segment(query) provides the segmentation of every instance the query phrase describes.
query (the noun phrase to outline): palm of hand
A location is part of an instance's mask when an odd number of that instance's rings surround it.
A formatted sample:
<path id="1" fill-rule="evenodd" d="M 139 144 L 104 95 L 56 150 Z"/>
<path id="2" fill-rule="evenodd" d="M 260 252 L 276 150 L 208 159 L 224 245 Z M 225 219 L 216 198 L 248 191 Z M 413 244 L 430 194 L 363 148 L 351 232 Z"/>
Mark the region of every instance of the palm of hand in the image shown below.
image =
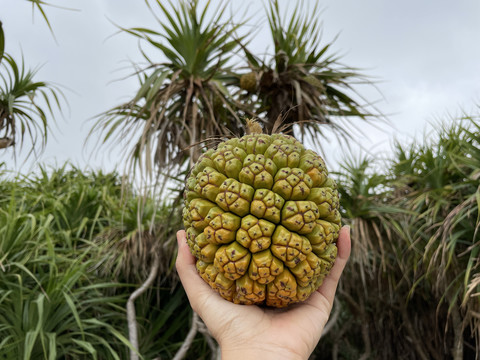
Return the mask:
<path id="1" fill-rule="evenodd" d="M 278 349 L 279 352 L 296 354 L 303 359 L 311 353 L 320 336 L 321 331 L 327 321 L 331 306 L 325 297 L 319 293 L 312 295 L 315 299 L 310 298 L 307 302 L 292 306 L 287 309 L 277 309 L 263 308 L 256 306 L 248 306 L 236 305 L 226 301 L 208 288 L 209 296 L 205 301 L 212 303 L 203 310 L 201 316 L 214 337 L 219 340 L 221 346 L 225 346 L 232 351 L 244 349 L 250 347 L 260 346 L 265 349 Z"/>

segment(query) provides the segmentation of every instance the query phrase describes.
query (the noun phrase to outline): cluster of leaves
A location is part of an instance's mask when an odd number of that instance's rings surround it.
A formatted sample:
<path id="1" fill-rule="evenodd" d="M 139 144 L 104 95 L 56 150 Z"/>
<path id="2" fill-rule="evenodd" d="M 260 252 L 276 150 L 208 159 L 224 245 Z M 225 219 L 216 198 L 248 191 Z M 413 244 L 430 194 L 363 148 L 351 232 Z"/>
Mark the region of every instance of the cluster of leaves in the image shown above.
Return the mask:
<path id="1" fill-rule="evenodd" d="M 379 174 L 374 165 L 377 159 L 365 159 L 345 165 L 343 171 L 338 175 L 345 221 L 352 226 L 353 252 L 339 291 L 339 305 L 342 313 L 334 331 L 321 344 L 321 351 L 349 358 L 456 359 L 471 358 L 480 351 L 480 322 L 478 316 L 480 309 L 480 240 L 478 231 L 480 226 L 480 120 L 472 118 L 455 121 L 447 127 L 441 126 L 426 144 L 395 145 L 395 155 Z"/>
<path id="2" fill-rule="evenodd" d="M 3 179 L 0 183 L 0 359 L 27 358 L 59 358 L 68 353 L 73 358 L 91 357 L 110 359 L 127 357 L 129 346 L 124 309 L 128 296 L 146 277 L 155 256 L 160 256 L 162 266 L 153 287 L 136 302 L 141 355 L 147 358 L 161 357 L 171 358 L 185 338 L 191 315 L 187 300 L 172 271 L 175 254 L 173 238 L 181 218 L 178 205 L 156 207 L 154 198 L 135 195 L 114 174 L 88 173 L 62 168 L 27 178 Z M 478 229 L 480 225 L 478 208 L 480 201 L 480 125 L 478 119 L 458 120 L 448 128 L 440 129 L 427 144 L 396 145 L 396 156 L 380 172 L 371 158 L 349 163 L 337 175 L 344 219 L 352 228 L 353 252 L 338 292 L 336 324 L 322 340 L 311 358 L 349 358 L 460 359 L 478 352 L 480 300 Z M 212 352 L 202 336 L 198 336 L 190 351 L 198 356 L 207 356 Z"/>
<path id="3" fill-rule="evenodd" d="M 282 16 L 278 1 L 271 1 L 268 9 L 267 18 L 274 47 L 274 53 L 264 61 L 244 47 L 245 54 L 251 74 L 255 75 L 256 87 L 248 93 L 257 96 L 252 111 L 265 122 L 266 133 L 274 132 L 278 126 L 284 132 L 294 132 L 293 125 L 298 125 L 300 132 L 297 137 L 308 133 L 315 144 L 320 138 L 329 138 L 324 124 L 337 135 L 346 137 L 350 135 L 349 128 L 356 129 L 353 121 L 375 116 L 355 99 L 356 92 L 353 83 L 369 82 L 354 69 L 341 64 L 339 56 L 330 52 L 333 42 L 324 43 L 321 38 L 321 13 L 317 3 L 314 8 L 305 10 L 302 1 L 297 5 L 290 16 Z M 281 126 L 277 119 L 282 119 Z M 348 119 L 346 124 L 341 119 Z"/>
<path id="4" fill-rule="evenodd" d="M 300 123 L 301 135 L 308 129 L 313 140 L 324 135 L 326 129 L 318 125 L 326 125 L 336 133 L 348 135 L 347 127 L 340 126 L 341 119 L 366 119 L 370 117 L 367 106 L 356 101 L 356 94 L 353 84 L 363 79 L 356 71 L 341 65 L 337 56 L 328 54 L 331 43 L 323 44 L 321 37 L 321 26 L 318 7 L 310 11 L 302 1 L 286 23 L 282 18 L 277 0 L 268 1 L 266 20 L 270 26 L 273 51 L 269 59 L 262 60 L 248 49 L 251 37 L 241 34 L 250 30 L 250 25 L 227 15 L 227 2 L 221 2 L 214 10 L 210 1 L 202 2 L 198 0 L 174 2 L 156 0 L 160 16 L 151 8 L 159 23 L 159 30 L 133 28 L 121 30 L 140 39 L 141 43 L 146 43 L 158 58 L 153 58 L 145 53 L 146 67 L 134 66 L 141 86 L 131 100 L 100 115 L 92 131 L 102 134 L 102 143 L 126 143 L 125 150 L 132 169 L 139 168 L 149 175 L 156 169 L 164 174 L 178 174 L 178 168 L 189 159 L 191 165 L 201 153 L 199 144 L 242 135 L 245 131 L 244 122 L 245 117 L 254 117 L 263 123 L 267 133 L 280 129 L 293 132 L 293 123 Z"/>
<path id="5" fill-rule="evenodd" d="M 0 150 L 17 145 L 22 146 L 26 137 L 30 140 L 30 153 L 38 148 L 42 149 L 46 144 L 50 124 L 56 108 L 61 109 L 60 99 L 62 94 L 56 86 L 43 81 L 35 81 L 36 70 L 26 70 L 22 60 L 20 64 L 12 56 L 5 52 L 5 38 L 1 20 L 0 23 Z M 48 23 L 42 8 L 43 2 L 39 1 L 32 1 L 32 6 L 37 6 Z"/>
<path id="6" fill-rule="evenodd" d="M 167 206 L 154 212 L 153 199 L 127 194 L 116 174 L 84 173 L 77 169 L 65 166 L 54 170 L 41 169 L 40 174 L 30 174 L 28 178 L 20 177 L 9 178 L 9 173 L 1 172 L 0 187 L 0 359 L 49 359 L 66 358 L 123 359 L 128 357 L 129 347 L 125 307 L 129 295 L 144 278 L 153 256 L 160 256 L 171 261 L 163 261 L 158 280 L 151 289 L 137 300 L 137 317 L 139 328 L 141 353 L 148 358 L 159 356 L 170 358 L 178 349 L 188 330 L 191 313 L 182 288 L 178 286 L 171 263 L 175 252 L 172 240 L 178 225 L 171 221 L 172 215 Z M 194 351 L 205 351 L 205 343 L 194 345 Z M 143 213 L 136 211 L 142 202 Z"/>

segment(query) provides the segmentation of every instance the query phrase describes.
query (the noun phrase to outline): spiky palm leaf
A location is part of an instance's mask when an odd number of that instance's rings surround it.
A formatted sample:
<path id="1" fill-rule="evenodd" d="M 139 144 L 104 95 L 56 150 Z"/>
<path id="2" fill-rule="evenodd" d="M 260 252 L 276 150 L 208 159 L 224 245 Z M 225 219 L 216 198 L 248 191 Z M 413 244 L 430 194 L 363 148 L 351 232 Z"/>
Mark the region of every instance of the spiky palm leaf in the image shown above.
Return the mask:
<path id="1" fill-rule="evenodd" d="M 480 247 L 478 232 L 480 227 L 479 206 L 480 152 L 478 119 L 471 119 L 470 123 L 457 121 L 449 127 L 441 126 L 429 142 L 422 144 L 396 145 L 396 155 L 379 175 L 368 168 L 368 161 L 362 161 L 353 166 L 347 164 L 340 174 L 339 189 L 345 219 L 352 224 L 352 256 L 340 290 L 340 297 L 350 312 L 362 321 L 357 325 L 363 329 L 364 357 L 373 353 L 373 345 L 381 337 L 382 346 L 378 347 L 376 355 L 385 358 L 395 358 L 410 353 L 412 358 L 442 358 L 446 356 L 458 359 L 469 357 L 468 348 L 476 348 L 477 354 L 480 341 L 478 315 L 480 308 L 478 275 Z"/>
<path id="2" fill-rule="evenodd" d="M 422 146 L 416 146 L 408 151 L 398 150 L 404 158 L 403 171 L 410 165 L 409 176 L 399 176 L 399 185 L 403 199 L 401 205 L 415 210 L 417 215 L 410 218 L 407 224 L 414 240 L 412 246 L 416 251 L 415 261 L 421 264 L 417 272 L 418 281 L 411 291 L 419 291 L 418 287 L 428 283 L 438 300 L 438 306 L 445 302 L 448 306 L 448 311 L 455 334 L 455 348 L 462 347 L 464 329 L 470 324 L 472 333 L 476 336 L 477 344 L 480 344 L 480 323 L 476 315 L 480 311 L 479 284 L 475 279 L 478 275 L 480 247 L 479 237 L 480 221 L 479 213 L 480 195 L 479 179 L 480 155 L 479 124 L 477 119 L 468 118 L 447 127 L 441 125 L 436 142 Z"/>
<path id="3" fill-rule="evenodd" d="M 62 94 L 59 89 L 55 86 L 46 82 L 35 80 L 36 71 L 29 70 L 25 69 L 23 58 L 20 67 L 10 55 L 4 53 L 0 68 L 0 140 L 4 141 L 0 143 L 0 147 L 6 147 L 18 144 L 22 146 L 26 136 L 31 140 L 31 151 L 34 151 L 38 145 L 42 148 L 46 145 L 49 127 L 49 115 L 54 116 L 53 112 L 55 108 L 61 109 L 60 97 Z"/>
<path id="4" fill-rule="evenodd" d="M 164 283 L 172 279 L 176 279 L 176 275 L 170 271 L 171 260 L 174 256 L 176 230 L 180 227 L 181 217 L 178 213 L 180 208 L 176 204 L 159 206 L 159 202 L 149 197 L 133 198 L 126 199 L 123 211 L 119 209 L 118 213 L 112 214 L 111 225 L 100 233 L 95 240 L 104 246 L 104 250 L 100 256 L 99 271 L 107 276 L 117 280 L 129 283 L 141 283 L 147 278 L 155 257 L 161 257 L 159 273 L 171 275 L 162 277 L 159 281 Z"/>
<path id="5" fill-rule="evenodd" d="M 28 0 L 26 1 L 31 2 L 32 6 L 32 11 L 36 9 L 35 8 L 39 11 L 44 20 L 52 33 L 53 35 L 53 31 L 49 20 L 46 13 L 45 14 L 44 6 L 49 5 L 51 4 L 45 2 L 41 0 Z"/>
<path id="6" fill-rule="evenodd" d="M 125 322 L 125 303 L 139 280 L 143 282 L 142 270 L 149 267 L 151 258 L 179 227 L 172 220 L 169 206 L 165 206 L 153 216 L 157 204 L 152 198 L 135 196 L 133 189 L 122 187 L 121 178 L 116 174 L 84 171 L 66 164 L 60 168 L 41 168 L 39 173 L 9 178 L 6 173 L 0 173 L 0 359 L 39 359 L 70 358 L 127 359 L 129 347 Z M 161 254 L 162 262 L 156 285 L 136 301 L 140 339 L 140 350 L 145 359 L 172 358 L 187 334 L 191 313 L 185 293 L 174 277 L 175 250 Z M 190 354 L 200 355 L 208 352 L 206 343 L 198 338 Z M 168 230 L 168 234 L 148 231 L 152 222 Z M 139 225 L 137 218 L 137 209 L 143 202 L 147 204 Z"/>
<path id="7" fill-rule="evenodd" d="M 117 286 L 123 286 L 108 279 L 101 279 L 91 271 L 97 263 L 95 256 L 99 250 L 92 241 L 92 236 L 109 222 L 109 211 L 114 210 L 122 187 L 114 183 L 116 177 L 82 173 L 78 169 L 67 171 L 65 167 L 56 171 L 42 170 L 41 175 L 19 176 L 12 179 L 1 176 L 0 185 L 0 359 L 38 359 L 74 357 L 122 358 L 120 351 L 129 343 L 121 331 L 124 320 L 123 312 L 118 311 L 119 304 L 125 302 L 125 294 L 106 296 L 105 290 Z"/>
<path id="8" fill-rule="evenodd" d="M 209 139 L 241 134 L 243 130 L 242 122 L 239 117 L 241 112 L 240 104 L 235 101 L 227 88 L 233 79 L 229 74 L 229 62 L 238 44 L 232 37 L 239 25 L 232 25 L 232 21 L 224 16 L 226 5 L 221 5 L 211 11 L 210 0 L 205 3 L 203 10 L 200 10 L 199 1 L 182 1 L 177 5 L 170 1 L 166 7 L 165 2 L 156 1 L 161 13 L 167 20 L 158 19 L 160 31 L 143 28 L 121 29 L 153 46 L 167 61 L 159 63 L 160 59 L 152 59 L 145 55 L 148 65 L 145 69 L 136 69 L 141 87 L 131 100 L 106 112 L 99 117 L 92 131 L 99 131 L 103 133 L 103 142 L 110 141 L 116 143 L 126 140 L 133 145 L 126 154 L 131 161 L 132 168 L 138 164 L 146 173 L 150 173 L 155 166 L 164 171 L 167 165 L 173 167 L 180 165 L 189 157 L 193 162 L 201 152 L 192 146 Z"/>
<path id="9" fill-rule="evenodd" d="M 308 132 L 313 140 L 324 134 L 324 129 L 318 124 L 328 124 L 337 134 L 348 135 L 349 131 L 339 118 L 355 118 L 366 119 L 373 114 L 353 97 L 359 97 L 352 84 L 367 80 L 353 69 L 340 64 L 339 57 L 328 53 L 332 43 L 322 43 L 321 36 L 320 12 L 317 4 L 313 9 L 298 10 L 303 8 L 303 3 L 296 6 L 289 18 L 283 19 L 281 15 L 278 0 L 271 0 L 268 11 L 268 21 L 275 51 L 268 60 L 262 61 L 244 47 L 249 66 L 257 78 L 257 86 L 252 95 L 258 96 L 258 105 L 255 112 L 264 120 L 267 132 L 271 132 L 278 124 L 278 120 L 282 118 L 281 127 L 286 131 L 291 131 L 294 123 L 300 124 L 301 135 Z"/>
<path id="10" fill-rule="evenodd" d="M 5 46 L 5 41 L 3 28 L 1 20 L 0 22 L 0 64 L 1 62 L 3 57 Z"/>
<path id="11" fill-rule="evenodd" d="M 51 24 L 46 12 L 45 11 L 45 7 L 53 7 L 62 9 L 67 10 L 73 10 L 75 9 L 68 8 L 61 6 L 56 5 L 49 2 L 46 2 L 42 0 L 26 0 L 31 3 L 32 7 L 32 14 L 37 10 L 47 25 L 53 37 L 55 37 Z"/>

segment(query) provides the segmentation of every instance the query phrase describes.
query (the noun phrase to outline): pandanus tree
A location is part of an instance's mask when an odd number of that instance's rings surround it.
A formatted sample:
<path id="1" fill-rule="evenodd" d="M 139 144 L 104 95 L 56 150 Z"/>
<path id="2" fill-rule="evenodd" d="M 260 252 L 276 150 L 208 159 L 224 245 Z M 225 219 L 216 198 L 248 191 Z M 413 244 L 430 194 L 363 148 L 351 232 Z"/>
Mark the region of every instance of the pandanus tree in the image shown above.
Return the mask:
<path id="1" fill-rule="evenodd" d="M 193 0 L 176 2 L 155 0 L 147 3 L 158 23 L 157 30 L 144 27 L 120 28 L 124 32 L 139 39 L 146 65 L 134 64 L 134 73 L 138 80 L 138 89 L 129 100 L 99 115 L 91 131 L 91 135 L 100 133 L 100 144 L 120 145 L 124 150 L 128 172 L 137 171 L 148 177 L 153 174 L 164 176 L 164 180 L 189 169 L 202 152 L 201 144 L 245 134 L 245 118 L 257 118 L 268 133 L 278 129 L 289 131 L 295 122 L 311 130 L 312 137 L 326 135 L 318 125 L 329 124 L 338 133 L 341 128 L 334 119 L 353 115 L 365 120 L 369 115 L 361 105 L 340 90 L 342 86 L 352 92 L 350 81 L 358 78 L 354 71 L 340 67 L 337 58 L 326 55 L 331 44 L 321 45 L 319 36 L 320 26 L 317 7 L 313 15 L 307 16 L 300 10 L 294 11 L 286 25 L 280 18 L 278 1 L 270 1 L 268 20 L 274 45 L 274 53 L 269 61 L 263 61 L 247 49 L 253 37 L 243 34 L 251 30 L 244 21 L 236 21 L 233 15 L 228 15 L 228 2 L 222 2 L 215 8 L 210 1 Z M 156 267 L 152 265 L 150 274 L 146 282 L 132 294 L 127 307 L 130 339 L 134 347 L 139 349 L 134 301 L 139 292 L 148 286 L 148 279 L 155 278 Z M 150 231 L 158 241 L 141 247 L 150 259 L 163 251 L 174 234 L 157 231 L 154 226 Z M 179 353 L 188 348 L 187 340 Z M 199 322 L 193 315 L 192 324 Z M 132 351 L 132 360 L 138 356 Z M 160 187 L 168 182 L 160 181 Z"/>
<path id="2" fill-rule="evenodd" d="M 359 95 L 352 86 L 356 82 L 367 82 L 367 80 L 353 69 L 340 64 L 340 57 L 331 53 L 332 42 L 324 44 L 322 39 L 321 16 L 318 4 L 312 9 L 305 9 L 303 1 L 296 7 L 289 16 L 282 16 L 279 6 L 278 0 L 272 0 L 269 4 L 267 16 L 270 33 L 273 44 L 273 54 L 269 54 L 264 61 L 244 47 L 245 55 L 250 71 L 242 76 L 240 86 L 257 99 L 254 108 L 255 113 L 263 122 L 268 133 L 279 127 L 284 131 L 291 132 L 294 124 L 298 124 L 301 137 L 307 132 L 312 140 L 328 137 L 325 131 L 326 126 L 332 129 L 334 134 L 347 136 L 352 125 L 345 126 L 343 120 L 366 119 L 374 115 L 358 102 Z"/>
<path id="3" fill-rule="evenodd" d="M 101 133 L 101 143 L 125 143 L 130 166 L 150 173 L 155 168 L 169 175 L 189 158 L 192 163 L 200 154 L 198 144 L 207 140 L 243 135 L 245 117 L 255 117 L 263 123 L 265 132 L 270 133 L 274 130 L 290 131 L 293 124 L 299 123 L 302 135 L 308 130 L 312 139 L 327 136 L 322 125 L 329 126 L 335 134 L 347 135 L 348 131 L 340 119 L 348 118 L 367 119 L 370 115 L 366 106 L 355 100 L 354 82 L 361 78 L 354 70 L 341 66 L 338 57 L 327 54 L 332 43 L 323 45 L 320 37 L 321 27 L 317 6 L 313 12 L 294 10 L 289 20 L 281 19 L 278 0 L 270 0 L 267 17 L 274 47 L 270 60 L 262 60 L 248 49 L 252 37 L 240 34 L 245 28 L 245 23 L 235 21 L 233 15 L 228 16 L 226 2 L 213 10 L 209 0 L 200 6 L 200 0 L 182 1 L 177 5 L 156 0 L 156 4 L 160 10 L 159 29 L 155 30 L 138 27 L 123 30 L 147 43 L 158 54 L 158 58 L 143 52 L 147 63 L 143 68 L 136 64 L 136 74 L 139 80 L 139 89 L 130 100 L 101 114 L 91 131 Z M 303 1 L 298 8 L 305 10 Z"/>
<path id="4" fill-rule="evenodd" d="M 138 165 L 149 173 L 155 164 L 163 170 L 166 165 L 174 168 L 189 158 L 195 160 L 199 154 L 198 150 L 191 146 L 208 139 L 242 134 L 242 105 L 235 100 L 229 87 L 235 82 L 235 77 L 231 75 L 231 59 L 239 45 L 234 35 L 239 26 L 234 24 L 231 18 L 226 16 L 226 5 L 213 9 L 208 1 L 202 10 L 197 1 L 181 2 L 176 8 L 174 3 L 157 1 L 156 4 L 166 21 L 158 17 L 159 30 L 136 27 L 122 30 L 150 44 L 159 55 L 158 59 L 151 58 L 144 53 L 147 64 L 145 68 L 136 68 L 140 87 L 130 100 L 102 114 L 92 130 L 104 131 L 103 141 L 114 140 L 126 140 L 131 147 L 128 155 L 133 165 Z"/>
<path id="5" fill-rule="evenodd" d="M 60 98 L 61 93 L 57 87 L 46 82 L 35 80 L 36 71 L 26 69 L 22 59 L 20 66 L 12 56 L 5 52 L 5 39 L 1 21 L 0 24 L 0 150 L 17 145 L 22 146 L 26 137 L 30 140 L 30 153 L 38 148 L 43 148 L 46 144 L 49 126 L 49 116 L 53 116 L 54 108 L 61 108 Z"/>
<path id="6" fill-rule="evenodd" d="M 318 353 L 323 354 L 333 348 L 340 358 L 355 349 L 355 358 L 473 359 L 480 349 L 480 278 L 479 273 L 480 253 L 479 230 L 480 179 L 479 121 L 477 117 L 451 120 L 438 128 L 424 143 L 396 144 L 393 156 L 386 162 L 379 157 L 345 162 L 337 176 L 342 207 L 342 221 L 352 227 L 352 254 L 343 276 L 337 299 L 341 305 L 343 319 L 338 322 L 332 336 L 319 346 Z M 346 345 L 351 339 L 357 339 L 359 343 Z"/>

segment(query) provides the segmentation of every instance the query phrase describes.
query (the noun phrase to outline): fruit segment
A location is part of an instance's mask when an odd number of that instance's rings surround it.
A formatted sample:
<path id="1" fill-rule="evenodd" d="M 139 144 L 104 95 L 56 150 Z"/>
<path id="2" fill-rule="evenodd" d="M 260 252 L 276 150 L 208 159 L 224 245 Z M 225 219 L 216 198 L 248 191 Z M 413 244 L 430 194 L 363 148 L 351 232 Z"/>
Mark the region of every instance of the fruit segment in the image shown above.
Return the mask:
<path id="1" fill-rule="evenodd" d="M 200 172 L 204 170 L 207 166 L 208 167 L 214 168 L 215 166 L 214 162 L 212 161 L 211 156 L 213 155 L 214 151 L 213 149 L 209 149 L 204 153 L 200 156 L 197 162 L 193 168 L 191 172 L 193 178 Z"/>
<path id="2" fill-rule="evenodd" d="M 206 218 L 207 223 L 208 221 L 208 226 L 205 227 L 204 232 L 206 238 L 210 243 L 215 244 L 227 244 L 235 240 L 236 232 L 240 225 L 241 221 L 240 217 L 228 212 L 223 211 L 217 207 L 213 207 L 209 212 Z"/>
<path id="3" fill-rule="evenodd" d="M 240 148 L 231 145 L 227 145 L 217 150 L 212 156 L 216 169 L 230 178 L 238 178 L 238 175 L 242 167 L 243 160 L 246 156 L 245 151 Z"/>
<path id="4" fill-rule="evenodd" d="M 274 184 L 271 190 L 282 196 L 286 200 L 306 200 L 310 194 L 313 183 L 310 177 L 298 168 L 282 168 L 277 173 L 274 179 Z"/>
<path id="5" fill-rule="evenodd" d="M 312 187 L 320 187 L 324 184 L 327 179 L 328 175 L 323 159 L 312 151 L 307 149 L 300 159 L 299 168 L 303 170 L 312 180 Z"/>
<path id="6" fill-rule="evenodd" d="M 217 290 L 220 294 L 221 296 L 230 301 L 233 301 L 233 297 L 235 293 L 236 288 L 235 283 L 236 282 L 230 279 L 229 279 L 220 272 L 217 275 L 213 284 L 213 289 Z"/>
<path id="7" fill-rule="evenodd" d="M 274 223 L 279 223 L 281 218 L 281 211 L 285 202 L 285 200 L 278 194 L 271 191 L 267 189 L 257 189 L 254 194 L 253 201 L 251 202 L 250 211 L 253 215 L 259 218 L 263 218 Z"/>
<path id="8" fill-rule="evenodd" d="M 248 154 L 264 154 L 267 149 L 271 143 L 273 139 L 269 136 L 264 134 L 251 134 L 253 135 L 241 137 L 238 142 L 238 146 L 242 147 Z"/>
<path id="9" fill-rule="evenodd" d="M 319 211 L 315 203 L 311 201 L 287 201 L 282 209 L 281 218 L 281 223 L 288 229 L 299 233 L 300 234 L 308 234 L 312 232 L 316 225 L 316 221 L 319 216 Z"/>
<path id="10" fill-rule="evenodd" d="M 254 194 L 254 190 L 251 186 L 242 183 L 234 179 L 229 178 L 223 182 L 218 191 L 215 201 L 224 211 L 230 211 L 239 216 L 244 216 L 249 213 L 250 203 Z"/>
<path id="11" fill-rule="evenodd" d="M 252 258 L 248 272 L 249 277 L 254 280 L 261 284 L 267 284 L 273 281 L 284 269 L 283 262 L 272 254 L 270 250 L 265 250 L 258 253 L 253 254 Z"/>
<path id="12" fill-rule="evenodd" d="M 328 187 L 322 188 L 316 188 L 312 189 L 308 197 L 308 200 L 313 201 L 318 206 L 320 218 L 325 219 L 332 221 L 336 215 L 335 210 L 339 209 L 338 191 Z"/>
<path id="13" fill-rule="evenodd" d="M 187 220 L 194 228 L 198 230 L 202 230 L 208 225 L 208 221 L 206 218 L 209 212 L 212 208 L 216 206 L 216 204 L 204 199 L 196 198 L 191 201 L 188 209 L 185 213 Z"/>
<path id="14" fill-rule="evenodd" d="M 215 201 L 216 197 L 220 190 L 219 188 L 224 181 L 227 180 L 225 176 L 214 169 L 210 167 L 206 167 L 203 171 L 198 173 L 196 177 L 196 184 L 194 187 L 195 192 L 201 195 L 205 198 L 211 201 Z"/>
<path id="15" fill-rule="evenodd" d="M 284 227 L 280 225 L 276 229 L 272 239 L 272 243 L 271 250 L 273 254 L 284 262 L 284 264 L 291 268 L 295 267 L 301 262 L 306 259 L 307 254 L 312 251 L 311 245 L 307 239 L 294 232 L 291 232 Z"/>
<path id="16" fill-rule="evenodd" d="M 225 277 L 231 280 L 235 280 L 239 278 L 244 275 L 247 271 L 250 263 L 251 255 L 249 251 L 236 242 L 234 242 L 228 245 L 220 247 L 216 253 L 214 261 L 214 265 L 219 272 L 224 274 Z"/>
<path id="17" fill-rule="evenodd" d="M 236 235 L 236 241 L 253 253 L 268 249 L 271 243 L 271 238 L 275 229 L 275 225 L 265 220 L 257 218 L 251 215 L 248 215 L 241 220 L 241 226 Z"/>
<path id="18" fill-rule="evenodd" d="M 191 247 L 192 253 L 196 257 L 201 260 L 208 262 L 213 262 L 216 252 L 219 247 L 218 245 L 211 244 L 206 238 L 205 234 L 202 233 L 197 235 Z"/>
<path id="19" fill-rule="evenodd" d="M 320 275 L 321 271 L 321 262 L 319 258 L 313 253 L 309 253 L 306 257 L 306 259 L 301 262 L 296 266 L 290 270 L 295 276 L 300 287 L 307 287 L 316 278 Z"/>
<path id="20" fill-rule="evenodd" d="M 296 144 L 287 143 L 281 140 L 275 140 L 267 149 L 264 155 L 268 158 L 272 159 L 273 161 L 279 169 L 288 167 L 293 168 L 298 167 L 300 160 L 300 155 L 302 151 L 302 147 Z"/>
<path id="21" fill-rule="evenodd" d="M 296 298 L 297 290 L 297 283 L 294 277 L 288 269 L 285 269 L 282 273 L 275 278 L 275 280 L 267 285 L 267 293 L 266 304 L 270 306 L 283 307 L 289 304 L 292 300 Z"/>
<path id="22" fill-rule="evenodd" d="M 256 189 L 261 188 L 271 189 L 273 185 L 273 180 L 277 170 L 275 163 L 270 159 L 261 154 L 251 154 L 246 157 L 244 161 L 243 166 L 239 174 L 239 179 L 240 181 L 253 187 Z"/>
<path id="23" fill-rule="evenodd" d="M 315 227 L 311 233 L 305 235 L 309 240 L 312 246 L 312 251 L 318 255 L 324 252 L 326 247 L 332 243 L 338 236 L 340 227 L 336 224 L 323 220 L 317 220 Z"/>
<path id="24" fill-rule="evenodd" d="M 259 282 L 252 280 L 247 274 L 236 281 L 236 292 L 232 300 L 236 303 L 245 304 L 249 305 L 259 303 L 264 301 L 266 294 L 266 286 L 258 283 Z"/>

